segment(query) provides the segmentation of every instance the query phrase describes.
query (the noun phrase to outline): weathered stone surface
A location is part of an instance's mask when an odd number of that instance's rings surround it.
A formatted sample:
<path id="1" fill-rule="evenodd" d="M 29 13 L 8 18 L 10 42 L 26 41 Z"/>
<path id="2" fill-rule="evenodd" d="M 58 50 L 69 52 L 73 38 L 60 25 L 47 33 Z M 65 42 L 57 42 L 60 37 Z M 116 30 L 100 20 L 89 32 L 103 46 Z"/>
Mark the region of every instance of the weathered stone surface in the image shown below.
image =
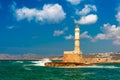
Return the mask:
<path id="1" fill-rule="evenodd" d="M 63 62 L 72 62 L 76 63 L 77 62 L 81 63 L 82 61 L 82 51 L 80 49 L 80 30 L 78 26 L 79 25 L 76 25 L 75 32 L 75 36 L 74 41 L 75 39 L 74 46 L 74 50 L 72 51 L 65 51 L 64 54 L 63 58 Z"/>
<path id="2" fill-rule="evenodd" d="M 44 64 L 46 65 L 44 66 L 53 67 L 70 67 L 83 66 L 92 66 L 94 64 L 88 64 L 82 63 L 78 63 L 66 62 L 49 62 Z"/>
<path id="3" fill-rule="evenodd" d="M 63 61 L 64 62 L 72 62 L 76 63 L 77 62 L 81 63 L 82 61 L 82 54 L 64 54 Z"/>

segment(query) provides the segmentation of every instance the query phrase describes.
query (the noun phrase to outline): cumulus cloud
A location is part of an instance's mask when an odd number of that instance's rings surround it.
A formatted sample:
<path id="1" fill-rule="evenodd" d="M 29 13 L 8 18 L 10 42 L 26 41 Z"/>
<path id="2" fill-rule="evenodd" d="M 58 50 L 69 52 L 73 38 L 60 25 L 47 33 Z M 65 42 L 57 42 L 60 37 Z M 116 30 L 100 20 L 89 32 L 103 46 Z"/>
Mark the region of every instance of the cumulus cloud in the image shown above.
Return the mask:
<path id="1" fill-rule="evenodd" d="M 120 11 L 118 11 L 117 15 L 115 15 L 117 21 L 120 23 Z"/>
<path id="2" fill-rule="evenodd" d="M 95 38 L 94 37 L 93 41 L 100 40 L 107 40 L 108 38 L 107 39 L 106 34 L 98 33 L 100 34 L 97 34 Z"/>
<path id="3" fill-rule="evenodd" d="M 100 33 L 95 36 L 92 40 L 92 41 L 103 40 L 113 40 L 113 44 L 116 45 L 120 45 L 120 26 L 112 25 L 111 26 L 108 22 L 107 24 L 104 24 L 102 28 L 102 32 L 104 33 Z"/>
<path id="4" fill-rule="evenodd" d="M 96 12 L 97 10 L 96 6 L 94 5 L 87 4 L 89 5 L 85 5 L 85 7 L 80 11 L 77 10 L 76 13 L 78 15 L 83 15 L 84 16 L 91 12 Z"/>
<path id="5" fill-rule="evenodd" d="M 77 9 L 76 14 L 80 16 L 80 19 L 79 20 L 75 20 L 75 23 L 82 24 L 92 24 L 96 23 L 97 19 L 98 21 L 98 17 L 95 13 L 97 12 L 97 9 L 95 5 L 92 5 L 89 4 L 85 5 L 85 7 L 80 11 L 78 11 Z M 91 12 L 92 12 L 92 13 L 91 14 Z M 94 13 L 94 14 L 93 15 L 93 13 Z"/>
<path id="6" fill-rule="evenodd" d="M 83 32 L 80 36 L 82 38 L 86 38 L 92 40 L 92 38 L 89 34 L 88 36 L 88 31 Z M 69 35 L 64 37 L 66 40 L 74 39 L 74 36 L 70 34 Z"/>
<path id="7" fill-rule="evenodd" d="M 58 23 L 65 19 L 66 15 L 66 14 L 63 9 L 61 5 L 57 4 L 46 4 L 48 5 L 44 5 L 42 10 L 39 10 L 35 8 L 29 9 L 31 8 L 24 7 L 20 9 L 16 9 L 15 11 L 17 20 L 21 20 L 26 19 L 29 21 L 33 20 L 33 19 L 37 21 L 51 23 Z"/>
<path id="8" fill-rule="evenodd" d="M 88 36 L 88 31 L 83 32 L 80 36 L 82 38 L 92 39 L 92 38 L 89 34 Z"/>
<path id="9" fill-rule="evenodd" d="M 88 31 L 83 32 L 80 36 L 82 38 L 86 38 L 92 40 L 92 38 L 89 34 L 88 36 Z M 66 40 L 74 39 L 74 36 L 70 34 L 69 35 L 64 37 Z"/>
<path id="10" fill-rule="evenodd" d="M 67 40 L 74 39 L 74 36 L 70 34 L 67 36 L 65 36 L 66 41 Z"/>
<path id="11" fill-rule="evenodd" d="M 102 29 L 103 33 L 98 34 L 95 38 L 97 41 L 98 39 L 105 40 L 111 39 L 116 40 L 120 40 L 120 26 L 112 25 L 111 26 L 108 22 L 107 24 L 104 24 Z"/>
<path id="12" fill-rule="evenodd" d="M 76 5 L 81 4 L 79 3 L 83 0 L 66 0 L 69 2 L 74 5 Z"/>
<path id="13" fill-rule="evenodd" d="M 112 40 L 113 42 L 112 41 L 113 45 L 120 45 L 120 26 L 112 25 L 108 23 L 106 24 L 104 24 L 102 28 L 101 26 L 102 33 L 99 33 L 95 36 L 93 37 L 87 34 L 89 33 L 86 31 L 81 34 L 81 38 L 85 38 L 89 39 L 93 42 L 95 42 L 99 40 Z"/>
<path id="14" fill-rule="evenodd" d="M 65 33 L 64 32 L 63 30 L 62 30 L 55 30 L 53 36 L 59 36 Z"/>
<path id="15" fill-rule="evenodd" d="M 91 15 L 83 16 L 77 21 L 75 21 L 75 23 L 84 24 L 91 24 L 96 23 L 96 22 L 98 19 L 97 15 L 93 14 L 89 14 Z"/>
<path id="16" fill-rule="evenodd" d="M 53 36 L 59 36 L 64 34 L 66 30 L 67 32 L 68 28 L 66 27 L 62 30 L 55 30 L 53 34 Z"/>

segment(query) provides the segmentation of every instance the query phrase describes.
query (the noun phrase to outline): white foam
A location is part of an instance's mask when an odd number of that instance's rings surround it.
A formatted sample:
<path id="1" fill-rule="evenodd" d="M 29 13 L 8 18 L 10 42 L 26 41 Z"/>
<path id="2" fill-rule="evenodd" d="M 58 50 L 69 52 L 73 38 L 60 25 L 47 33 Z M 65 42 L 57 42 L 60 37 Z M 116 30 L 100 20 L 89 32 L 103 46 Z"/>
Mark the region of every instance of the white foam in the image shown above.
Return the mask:
<path id="1" fill-rule="evenodd" d="M 110 69 L 116 68 L 120 68 L 120 67 L 112 66 L 114 65 L 106 66 L 98 65 L 95 65 L 91 66 L 77 66 L 69 67 L 71 66 L 65 67 L 55 67 L 58 68 L 112 68 Z"/>
<path id="2" fill-rule="evenodd" d="M 45 66 L 45 63 L 49 62 L 53 62 L 49 59 L 47 58 L 45 58 L 39 61 L 33 61 L 31 62 L 35 64 L 32 65 L 39 66 Z"/>
<path id="3" fill-rule="evenodd" d="M 106 66 L 98 65 L 94 65 L 92 66 L 80 66 L 80 68 L 120 68 L 120 67 L 112 66 L 114 65 Z"/>

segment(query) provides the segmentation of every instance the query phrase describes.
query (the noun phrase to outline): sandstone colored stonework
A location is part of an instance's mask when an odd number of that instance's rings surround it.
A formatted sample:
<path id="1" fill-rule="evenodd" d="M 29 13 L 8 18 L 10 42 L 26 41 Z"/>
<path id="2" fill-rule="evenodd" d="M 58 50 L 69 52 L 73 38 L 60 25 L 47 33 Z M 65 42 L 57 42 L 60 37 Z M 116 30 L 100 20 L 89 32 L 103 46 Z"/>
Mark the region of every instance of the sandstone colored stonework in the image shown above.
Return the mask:
<path id="1" fill-rule="evenodd" d="M 63 62 L 49 62 L 44 64 L 46 65 L 44 66 L 55 67 L 69 67 L 70 69 L 70 67 L 83 66 L 92 66 L 94 64 L 89 64 L 79 63 L 75 63 Z"/>
<path id="2" fill-rule="evenodd" d="M 74 41 L 75 39 L 74 44 L 74 51 L 65 51 L 64 54 L 63 58 L 63 62 L 68 62 L 81 63 L 82 61 L 82 53 L 80 49 L 80 30 L 77 24 L 75 30 L 75 34 Z"/>
<path id="3" fill-rule="evenodd" d="M 64 62 L 73 62 L 78 63 L 82 63 L 82 54 L 64 54 L 63 61 Z"/>

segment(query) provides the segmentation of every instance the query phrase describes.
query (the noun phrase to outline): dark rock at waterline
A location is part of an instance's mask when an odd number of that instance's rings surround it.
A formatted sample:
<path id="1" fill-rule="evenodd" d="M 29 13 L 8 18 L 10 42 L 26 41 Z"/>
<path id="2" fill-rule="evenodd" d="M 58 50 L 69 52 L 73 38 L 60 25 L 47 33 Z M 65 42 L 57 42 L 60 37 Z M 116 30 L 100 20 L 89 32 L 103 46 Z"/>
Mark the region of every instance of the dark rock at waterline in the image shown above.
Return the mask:
<path id="1" fill-rule="evenodd" d="M 68 62 L 70 63 L 66 62 L 49 62 L 45 63 L 45 66 L 52 67 L 71 67 L 84 66 L 92 66 L 94 64 L 90 64 L 80 63 L 74 63 Z"/>

